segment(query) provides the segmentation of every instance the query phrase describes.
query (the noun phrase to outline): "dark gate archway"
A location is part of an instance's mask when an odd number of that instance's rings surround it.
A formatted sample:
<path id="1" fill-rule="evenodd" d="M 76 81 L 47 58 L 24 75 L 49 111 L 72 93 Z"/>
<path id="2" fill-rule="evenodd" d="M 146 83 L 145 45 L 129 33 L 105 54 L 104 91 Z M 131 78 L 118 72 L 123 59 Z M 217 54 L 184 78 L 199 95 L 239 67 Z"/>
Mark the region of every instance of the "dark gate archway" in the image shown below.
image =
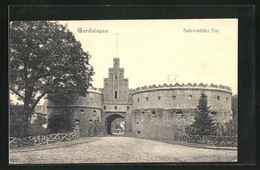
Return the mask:
<path id="1" fill-rule="evenodd" d="M 106 122 L 107 134 L 112 134 L 111 127 L 113 121 L 118 118 L 121 118 L 125 120 L 125 117 L 119 114 L 113 114 L 109 115 L 106 119 Z"/>

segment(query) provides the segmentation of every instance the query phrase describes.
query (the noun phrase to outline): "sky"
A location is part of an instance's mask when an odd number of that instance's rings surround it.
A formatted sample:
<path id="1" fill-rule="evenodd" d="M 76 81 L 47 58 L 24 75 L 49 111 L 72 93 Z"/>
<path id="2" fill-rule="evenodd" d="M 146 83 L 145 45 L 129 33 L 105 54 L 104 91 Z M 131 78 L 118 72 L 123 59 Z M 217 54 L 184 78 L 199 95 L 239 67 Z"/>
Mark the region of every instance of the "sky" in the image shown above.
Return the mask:
<path id="1" fill-rule="evenodd" d="M 186 83 L 220 84 L 231 87 L 233 95 L 237 93 L 238 71 L 238 19 L 167 19 L 163 20 L 159 20 L 79 20 L 57 21 L 61 24 L 67 24 L 68 29 L 73 33 L 77 41 L 81 42 L 83 50 L 91 54 L 90 64 L 93 66 L 95 73 L 92 84 L 95 88 L 103 88 L 103 79 L 108 77 L 108 68 L 113 68 L 113 58 L 120 58 L 120 67 L 125 69 L 125 78 L 129 78 L 129 88 L 136 88 L 144 86 L 175 83 L 175 79 L 179 84 Z M 186 31 L 199 29 L 208 31 L 206 32 L 188 32 Z M 168 74 L 170 77 L 171 82 L 168 79 Z M 95 32 L 89 32 L 90 29 Z M 218 31 L 211 31 L 213 29 Z"/>
<path id="2" fill-rule="evenodd" d="M 174 20 L 168 19 L 166 20 L 99 20 L 59 21 L 60 24 L 67 24 L 69 30 L 74 33 L 76 39 L 82 43 L 83 50 L 91 54 L 90 64 L 94 67 L 95 74 L 93 77 L 94 81 L 91 83 L 97 88 L 103 88 L 103 79 L 108 77 L 108 68 L 113 68 L 113 58 L 120 58 L 120 67 L 125 69 L 125 78 L 129 78 L 129 88 L 135 88 L 143 86 L 156 85 L 167 83 L 175 83 L 168 81 L 168 75 L 171 75 L 169 80 L 175 80 L 175 75 L 177 75 L 176 79 L 178 83 L 189 83 L 220 84 L 230 86 L 234 95 L 237 93 L 237 83 L 238 69 L 237 65 L 238 59 L 238 19 L 182 19 Z M 186 32 L 184 30 L 195 29 L 210 30 L 207 32 Z M 89 28 L 94 31 L 89 33 Z M 99 30 L 102 32 L 98 32 L 94 30 Z M 219 31 L 212 31 L 212 29 L 217 30 Z"/>

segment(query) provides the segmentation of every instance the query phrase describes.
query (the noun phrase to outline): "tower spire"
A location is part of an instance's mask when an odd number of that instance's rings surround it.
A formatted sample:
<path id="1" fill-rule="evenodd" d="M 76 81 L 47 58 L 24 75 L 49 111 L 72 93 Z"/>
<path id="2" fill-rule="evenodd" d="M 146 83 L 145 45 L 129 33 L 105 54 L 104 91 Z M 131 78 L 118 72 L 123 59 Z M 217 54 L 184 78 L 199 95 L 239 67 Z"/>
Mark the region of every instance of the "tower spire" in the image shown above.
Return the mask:
<path id="1" fill-rule="evenodd" d="M 116 33 L 116 58 L 118 58 L 118 33 Z"/>

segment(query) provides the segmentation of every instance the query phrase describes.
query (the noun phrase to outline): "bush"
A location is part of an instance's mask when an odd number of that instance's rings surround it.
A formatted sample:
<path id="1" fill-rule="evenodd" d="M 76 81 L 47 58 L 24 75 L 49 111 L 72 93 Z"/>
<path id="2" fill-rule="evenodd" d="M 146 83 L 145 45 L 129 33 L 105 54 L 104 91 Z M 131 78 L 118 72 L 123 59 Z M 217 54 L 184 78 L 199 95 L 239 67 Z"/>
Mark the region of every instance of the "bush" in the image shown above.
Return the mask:
<path id="1" fill-rule="evenodd" d="M 28 135 L 31 136 L 45 135 L 50 134 L 50 130 L 49 129 L 45 129 L 45 128 L 41 126 L 43 125 L 38 124 L 30 124 L 28 127 Z"/>
<path id="2" fill-rule="evenodd" d="M 26 122 L 24 117 L 21 115 L 23 115 L 22 113 L 23 107 L 18 105 L 10 105 L 10 119 L 9 123 L 10 131 L 10 137 L 25 137 L 26 135 L 25 131 L 24 131 L 28 126 L 28 122 Z"/>
<path id="3" fill-rule="evenodd" d="M 56 114 L 51 115 L 49 119 L 48 120 L 48 128 L 52 133 L 65 132 L 71 132 L 73 130 L 74 124 L 72 121 L 72 116 L 71 112 L 68 111 L 61 114 L 62 113 Z"/>

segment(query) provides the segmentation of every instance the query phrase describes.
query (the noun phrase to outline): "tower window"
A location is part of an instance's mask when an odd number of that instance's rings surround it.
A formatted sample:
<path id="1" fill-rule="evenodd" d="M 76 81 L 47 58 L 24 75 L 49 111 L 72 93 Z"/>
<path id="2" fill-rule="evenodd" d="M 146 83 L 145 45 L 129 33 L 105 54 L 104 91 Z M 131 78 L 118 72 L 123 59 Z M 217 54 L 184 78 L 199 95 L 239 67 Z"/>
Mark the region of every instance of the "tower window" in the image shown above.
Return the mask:
<path id="1" fill-rule="evenodd" d="M 228 97 L 226 97 L 226 101 L 228 102 Z"/>
<path id="2" fill-rule="evenodd" d="M 115 99 L 117 99 L 117 91 L 115 91 Z"/>
<path id="3" fill-rule="evenodd" d="M 104 110 L 106 110 L 106 106 L 104 106 Z"/>
<path id="4" fill-rule="evenodd" d="M 115 79 L 117 79 L 117 75 L 116 74 Z"/>
<path id="5" fill-rule="evenodd" d="M 217 100 L 219 101 L 220 100 L 220 96 L 217 96 Z"/>
<path id="6" fill-rule="evenodd" d="M 149 99 L 147 96 L 146 98 L 147 102 Z"/>
<path id="7" fill-rule="evenodd" d="M 140 100 L 138 97 L 137 99 L 138 103 Z"/>
<path id="8" fill-rule="evenodd" d="M 189 94 L 188 99 L 192 99 L 192 95 L 190 95 Z"/>
<path id="9" fill-rule="evenodd" d="M 176 111 L 176 114 L 182 114 L 183 113 L 182 109 L 180 109 Z"/>
<path id="10" fill-rule="evenodd" d="M 162 99 L 161 98 L 161 96 L 158 96 L 158 100 Z"/>
<path id="11" fill-rule="evenodd" d="M 129 106 L 127 106 L 127 110 L 129 110 Z"/>
<path id="12" fill-rule="evenodd" d="M 216 115 L 218 113 L 216 111 L 212 111 L 211 114 Z"/>
<path id="13" fill-rule="evenodd" d="M 115 110 L 117 110 L 117 106 L 115 106 Z"/>
<path id="14" fill-rule="evenodd" d="M 80 120 L 78 119 L 73 120 L 75 121 L 75 124 L 79 124 L 80 122 Z"/>
<path id="15" fill-rule="evenodd" d="M 93 110 L 93 113 L 96 113 L 96 110 Z"/>
<path id="16" fill-rule="evenodd" d="M 83 113 L 84 111 L 84 109 L 81 109 L 80 112 Z"/>
<path id="17" fill-rule="evenodd" d="M 176 96 L 172 96 L 172 97 L 175 101 L 176 97 Z"/>

